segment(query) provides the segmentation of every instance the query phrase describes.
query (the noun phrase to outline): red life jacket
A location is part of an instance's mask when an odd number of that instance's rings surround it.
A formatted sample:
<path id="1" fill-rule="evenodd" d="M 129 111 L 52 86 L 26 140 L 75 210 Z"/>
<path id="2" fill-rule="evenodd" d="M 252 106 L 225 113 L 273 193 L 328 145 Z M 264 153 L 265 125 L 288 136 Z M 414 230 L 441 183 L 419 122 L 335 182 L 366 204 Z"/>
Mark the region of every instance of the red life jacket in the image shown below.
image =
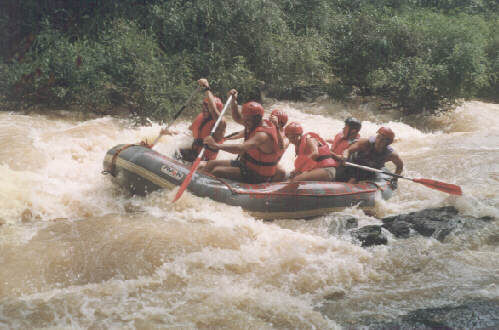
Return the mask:
<path id="1" fill-rule="evenodd" d="M 342 155 L 345 150 L 351 145 L 357 141 L 360 137 L 359 133 L 354 139 L 346 139 L 343 134 L 344 133 L 338 133 L 335 137 L 331 147 L 332 152 L 333 152 L 339 155 Z"/>
<path id="2" fill-rule="evenodd" d="M 201 112 L 194 120 L 191 125 L 191 129 L 194 139 L 191 149 L 198 155 L 203 147 L 203 139 L 209 135 L 216 121 L 210 116 L 205 116 Z M 213 160 L 217 158 L 218 150 L 211 149 L 207 146 L 202 160 Z M 219 143 L 223 143 L 224 139 L 219 140 L 215 142 Z"/>
<path id="3" fill-rule="evenodd" d="M 273 146 L 273 151 L 267 154 L 263 152 L 258 148 L 252 149 L 241 156 L 241 160 L 245 162 L 246 167 L 250 170 L 264 177 L 271 177 L 276 173 L 277 165 L 282 154 L 278 144 L 277 133 L 277 129 L 269 120 L 264 120 L 262 126 L 259 126 L 245 136 L 245 141 L 253 137 L 258 132 L 265 132 L 272 138 Z"/>
<path id="4" fill-rule="evenodd" d="M 312 132 L 308 132 L 302 136 L 295 161 L 295 172 L 300 173 L 310 171 L 316 168 L 333 167 L 338 166 L 338 163 L 332 158 L 332 154 L 327 143 L 317 134 Z M 319 155 L 316 161 L 315 161 L 307 155 L 306 156 L 305 151 L 308 137 L 318 140 L 319 143 L 318 150 Z"/>

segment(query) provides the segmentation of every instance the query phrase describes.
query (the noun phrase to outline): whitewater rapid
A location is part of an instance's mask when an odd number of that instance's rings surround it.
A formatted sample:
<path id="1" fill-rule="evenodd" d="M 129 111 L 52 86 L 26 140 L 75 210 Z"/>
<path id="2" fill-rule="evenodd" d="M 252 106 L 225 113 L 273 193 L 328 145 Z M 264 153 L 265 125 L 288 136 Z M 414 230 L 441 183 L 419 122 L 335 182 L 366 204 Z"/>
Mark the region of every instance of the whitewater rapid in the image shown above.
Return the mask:
<path id="1" fill-rule="evenodd" d="M 0 328 L 74 327 L 135 328 L 139 327 L 320 328 L 335 328 L 366 316 L 399 315 L 416 308 L 436 307 L 476 297 L 499 299 L 497 284 L 498 265 L 497 220 L 478 231 L 449 236 L 444 242 L 422 237 L 399 240 L 388 235 L 389 245 L 364 249 L 337 226 L 347 217 L 357 217 L 360 226 L 380 223 L 380 218 L 427 208 L 452 205 L 465 215 L 499 218 L 499 105 L 474 101 L 465 103 L 452 112 L 436 116 L 402 118 L 395 112 L 377 113 L 367 106 L 354 108 L 328 103 L 275 103 L 266 107 L 286 109 L 291 121 L 300 121 L 305 128 L 329 139 L 340 131 L 347 116 L 353 115 L 362 120 L 362 137 L 373 136 L 380 125 L 390 126 L 397 135 L 394 147 L 404 161 L 404 176 L 429 178 L 460 185 L 465 193 L 462 197 L 451 196 L 405 180 L 399 180 L 399 189 L 390 201 L 378 201 L 374 214 L 367 214 L 355 207 L 310 220 L 287 220 L 266 222 L 253 218 L 237 207 L 232 207 L 186 193 L 176 204 L 170 204 L 175 191 L 159 191 L 145 197 L 131 197 L 102 175 L 102 161 L 106 151 L 117 144 L 154 140 L 160 129 L 159 123 L 136 127 L 126 120 L 109 117 L 100 118 L 57 111 L 46 114 L 0 113 L 0 320 Z M 171 156 L 177 147 L 191 143 L 188 134 L 163 137 L 155 149 Z M 292 145 L 281 160 L 289 171 L 293 165 L 294 151 Z M 178 120 L 172 127 L 185 132 L 190 122 Z M 239 130 L 238 125 L 229 120 L 228 132 Z M 231 159 L 232 155 L 221 152 L 220 158 Z M 319 311 L 325 306 L 331 311 L 326 314 Z"/>

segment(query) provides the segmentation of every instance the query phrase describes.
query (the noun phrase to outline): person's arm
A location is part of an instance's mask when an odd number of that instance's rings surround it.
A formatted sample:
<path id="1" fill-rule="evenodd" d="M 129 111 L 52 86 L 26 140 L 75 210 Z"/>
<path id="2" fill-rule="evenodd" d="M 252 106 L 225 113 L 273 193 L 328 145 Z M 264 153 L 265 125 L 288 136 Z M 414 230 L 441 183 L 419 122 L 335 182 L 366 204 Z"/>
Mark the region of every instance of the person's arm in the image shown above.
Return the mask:
<path id="1" fill-rule="evenodd" d="M 349 160 L 348 159 L 352 153 L 364 150 L 366 150 L 369 145 L 369 140 L 367 139 L 359 139 L 358 141 L 354 143 L 347 149 L 343 152 L 343 161 Z"/>
<path id="2" fill-rule="evenodd" d="M 180 134 L 180 132 L 175 130 L 171 128 L 165 127 L 167 128 L 162 128 L 160 132 L 160 135 L 176 135 Z"/>
<path id="3" fill-rule="evenodd" d="M 198 80 L 198 83 L 201 87 L 205 89 L 205 95 L 208 99 L 208 110 L 210 113 L 211 117 L 215 120 L 217 120 L 220 115 L 220 111 L 217 109 L 214 97 L 210 89 L 210 85 L 206 79 L 203 78 Z"/>
<path id="4" fill-rule="evenodd" d="M 285 140 L 284 142 L 285 137 L 283 135 L 281 131 L 278 127 L 278 121 L 274 119 L 276 118 L 273 116 L 272 115 L 270 120 L 275 127 L 277 134 L 278 145 L 281 150 L 284 150 L 285 148 Z"/>
<path id="5" fill-rule="evenodd" d="M 257 148 L 265 143 L 267 139 L 267 134 L 263 132 L 257 132 L 253 137 L 241 144 L 219 144 L 214 141 L 213 137 L 209 136 L 204 139 L 204 143 L 208 145 L 212 149 L 222 150 L 234 154 L 243 154 L 250 150 Z"/>
<path id="6" fill-rule="evenodd" d="M 224 137 L 226 130 L 226 123 L 225 118 L 222 118 L 213 136 L 216 142 L 217 141 L 221 141 L 225 138 Z"/>
<path id="7" fill-rule="evenodd" d="M 335 139 L 330 139 L 326 140 L 326 142 L 330 143 L 330 149 L 332 153 L 335 149 L 338 143 L 341 138 L 338 133 L 334 138 Z"/>
<path id="8" fill-rule="evenodd" d="M 403 169 L 403 162 L 402 160 L 396 152 L 393 152 L 388 158 L 387 160 L 392 162 L 394 163 L 396 167 L 395 174 L 399 175 L 402 173 Z"/>
<path id="9" fill-rule="evenodd" d="M 232 95 L 231 105 L 231 109 L 232 115 L 233 120 L 242 125 L 244 125 L 244 124 L 241 113 L 239 112 L 237 99 L 238 95 L 238 94 L 237 90 L 233 89 L 230 91 L 229 92 L 229 96 Z"/>

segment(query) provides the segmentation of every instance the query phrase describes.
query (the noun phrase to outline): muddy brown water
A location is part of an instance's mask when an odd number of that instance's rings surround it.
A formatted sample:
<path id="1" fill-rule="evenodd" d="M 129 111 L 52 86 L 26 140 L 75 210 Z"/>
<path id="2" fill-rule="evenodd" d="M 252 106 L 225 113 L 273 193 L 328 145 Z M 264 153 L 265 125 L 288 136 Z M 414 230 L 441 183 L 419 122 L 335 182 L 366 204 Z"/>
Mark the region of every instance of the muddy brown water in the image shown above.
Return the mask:
<path id="1" fill-rule="evenodd" d="M 391 200 L 378 202 L 374 215 L 366 215 L 361 209 L 353 208 L 310 220 L 286 220 L 263 222 L 248 215 L 242 210 L 185 193 L 181 200 L 172 205 L 173 191 L 160 191 L 145 197 L 130 197 L 101 174 L 103 158 L 107 150 L 117 144 L 153 140 L 159 131 L 158 123 L 145 127 L 133 127 L 125 120 L 108 117 L 87 119 L 62 112 L 55 115 L 0 113 L 0 296 L 0 328 L 93 328 L 97 329 L 158 328 L 341 328 L 366 317 L 381 318 L 407 314 L 411 310 L 444 306 L 474 299 L 499 299 L 499 264 L 498 221 L 493 221 L 480 230 L 447 237 L 444 242 L 422 237 L 399 240 L 389 236 L 388 245 L 363 249 L 346 234 L 332 234 L 327 230 L 346 217 L 359 218 L 359 226 L 381 223 L 378 218 L 427 208 L 451 205 L 466 215 L 499 217 L 499 105 L 471 101 L 444 115 L 401 119 L 397 113 L 376 113 L 368 107 L 348 108 L 333 104 L 279 103 L 272 105 L 287 110 L 291 119 L 328 138 L 340 131 L 347 116 L 354 115 L 363 121 L 362 136 L 374 135 L 379 125 L 389 125 L 397 134 L 395 148 L 405 161 L 405 176 L 431 178 L 462 186 L 463 197 L 451 196 L 409 181 L 399 180 L 399 189 Z M 187 134 L 164 138 L 155 149 L 171 156 L 177 146 L 190 144 Z M 293 167 L 293 147 L 282 158 L 288 171 Z M 174 125 L 177 130 L 186 130 L 190 123 L 181 120 Z M 229 122 L 229 132 L 239 129 L 235 123 Z M 221 157 L 229 159 L 231 155 L 222 152 Z"/>

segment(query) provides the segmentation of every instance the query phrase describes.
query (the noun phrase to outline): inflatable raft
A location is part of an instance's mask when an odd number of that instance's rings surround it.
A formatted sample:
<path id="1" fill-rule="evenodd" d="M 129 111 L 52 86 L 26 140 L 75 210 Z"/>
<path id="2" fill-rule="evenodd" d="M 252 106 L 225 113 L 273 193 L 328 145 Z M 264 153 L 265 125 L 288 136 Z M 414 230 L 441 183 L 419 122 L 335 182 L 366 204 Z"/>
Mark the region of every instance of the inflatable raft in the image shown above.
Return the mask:
<path id="1" fill-rule="evenodd" d="M 322 215 L 356 205 L 364 209 L 374 208 L 375 204 L 375 197 L 378 192 L 385 199 L 390 198 L 393 192 L 388 181 L 391 177 L 384 175 L 378 175 L 374 181 L 351 184 L 340 182 L 281 182 L 261 184 L 245 184 L 226 179 L 217 178 L 198 169 L 194 174 L 188 189 L 192 194 L 202 197 L 208 197 L 213 200 L 235 206 L 239 206 L 255 217 L 262 219 L 297 218 L 307 218 Z M 108 151 L 103 162 L 104 172 L 112 175 L 113 181 L 124 187 L 133 194 L 143 195 L 159 189 L 171 189 L 181 184 L 190 170 L 190 166 L 141 145 L 118 145 Z"/>

